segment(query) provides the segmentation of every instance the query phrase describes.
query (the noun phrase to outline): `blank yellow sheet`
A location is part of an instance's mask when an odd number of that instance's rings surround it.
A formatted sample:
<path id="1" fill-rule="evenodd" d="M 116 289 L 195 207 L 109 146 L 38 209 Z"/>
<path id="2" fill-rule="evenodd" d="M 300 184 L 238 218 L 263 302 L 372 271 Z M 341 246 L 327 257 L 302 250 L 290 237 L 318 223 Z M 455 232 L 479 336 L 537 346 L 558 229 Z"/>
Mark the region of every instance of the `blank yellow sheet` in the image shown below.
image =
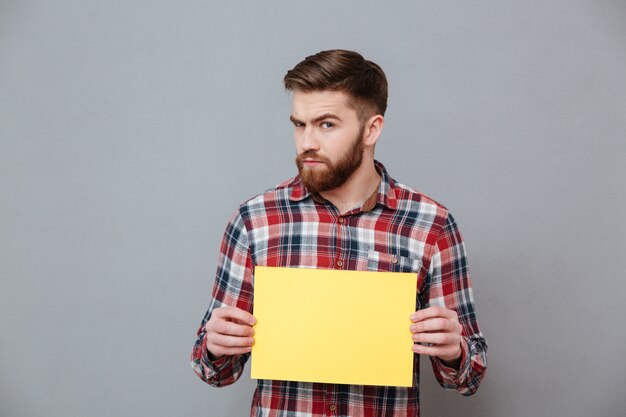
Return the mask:
<path id="1" fill-rule="evenodd" d="M 292 268 L 256 267 L 254 279 L 254 314 L 257 320 L 255 327 L 255 343 L 252 349 L 251 378 L 364 385 L 412 386 L 413 359 L 410 315 L 415 309 L 417 273 L 405 273 L 327 270 Z"/>

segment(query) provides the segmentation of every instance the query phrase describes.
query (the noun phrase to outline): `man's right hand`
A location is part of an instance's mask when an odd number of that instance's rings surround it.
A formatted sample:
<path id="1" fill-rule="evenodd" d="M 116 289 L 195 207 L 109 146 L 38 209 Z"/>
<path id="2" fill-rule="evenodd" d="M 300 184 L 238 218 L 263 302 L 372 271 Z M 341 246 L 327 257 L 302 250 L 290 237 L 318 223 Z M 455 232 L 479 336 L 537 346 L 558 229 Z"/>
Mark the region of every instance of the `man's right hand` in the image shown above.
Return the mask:
<path id="1" fill-rule="evenodd" d="M 239 308 L 227 306 L 214 309 L 209 320 L 205 325 L 206 336 L 205 334 L 206 345 L 210 358 L 214 360 L 226 355 L 236 355 L 250 352 L 251 348 L 254 343 L 254 329 L 251 327 L 257 322 L 253 315 Z"/>

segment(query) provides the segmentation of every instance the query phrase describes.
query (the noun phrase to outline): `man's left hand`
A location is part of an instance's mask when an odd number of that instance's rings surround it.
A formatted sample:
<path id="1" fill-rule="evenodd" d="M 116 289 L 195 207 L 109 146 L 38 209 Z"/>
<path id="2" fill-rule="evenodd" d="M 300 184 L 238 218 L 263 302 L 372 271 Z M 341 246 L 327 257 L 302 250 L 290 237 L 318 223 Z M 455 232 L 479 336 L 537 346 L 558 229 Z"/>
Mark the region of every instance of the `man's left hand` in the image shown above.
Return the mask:
<path id="1" fill-rule="evenodd" d="M 442 307 L 434 306 L 416 312 L 411 315 L 411 320 L 413 323 L 410 327 L 414 342 L 423 343 L 423 344 L 413 344 L 413 351 L 418 354 L 438 357 L 448 365 L 454 368 L 458 368 L 462 352 L 461 344 L 462 342 L 462 327 L 459 322 L 457 313 L 453 310 Z"/>

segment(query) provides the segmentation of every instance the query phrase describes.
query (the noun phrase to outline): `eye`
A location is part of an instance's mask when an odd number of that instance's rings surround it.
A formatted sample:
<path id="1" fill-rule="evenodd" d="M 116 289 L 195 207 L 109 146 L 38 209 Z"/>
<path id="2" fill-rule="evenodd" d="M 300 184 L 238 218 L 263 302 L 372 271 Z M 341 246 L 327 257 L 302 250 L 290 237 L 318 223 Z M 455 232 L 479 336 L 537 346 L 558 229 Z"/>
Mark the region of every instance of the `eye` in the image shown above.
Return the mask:
<path id="1" fill-rule="evenodd" d="M 294 127 L 298 128 L 304 126 L 304 124 L 300 122 L 296 122 L 294 121 L 293 123 Z"/>
<path id="2" fill-rule="evenodd" d="M 332 122 L 322 122 L 321 125 L 322 128 L 325 129 L 329 129 L 335 126 L 334 125 Z"/>

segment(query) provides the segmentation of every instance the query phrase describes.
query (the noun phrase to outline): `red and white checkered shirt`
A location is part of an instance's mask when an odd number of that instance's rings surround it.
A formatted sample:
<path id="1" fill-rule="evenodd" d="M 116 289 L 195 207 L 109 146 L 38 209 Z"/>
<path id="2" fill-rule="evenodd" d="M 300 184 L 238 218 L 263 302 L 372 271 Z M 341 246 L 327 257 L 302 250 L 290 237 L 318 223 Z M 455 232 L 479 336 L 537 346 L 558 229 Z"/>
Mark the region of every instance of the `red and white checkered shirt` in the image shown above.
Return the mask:
<path id="1" fill-rule="evenodd" d="M 418 287 L 416 293 L 416 310 L 432 306 L 442 306 L 456 311 L 463 329 L 463 352 L 458 370 L 447 367 L 438 358 L 430 358 L 437 381 L 445 388 L 454 389 L 464 395 L 470 395 L 476 391 L 485 373 L 487 345 L 476 320 L 473 298 L 463 241 L 454 219 L 445 207 L 424 195 L 396 182 L 387 173 L 383 165 L 375 162 L 381 177 L 379 188 L 361 207 L 342 214 L 329 202 L 308 192 L 297 176 L 242 204 L 230 219 L 223 238 L 211 303 L 197 333 L 198 337 L 192 353 L 192 368 L 209 385 L 220 387 L 234 383 L 241 375 L 249 354 L 223 357 L 216 361 L 210 361 L 207 354 L 204 327 L 214 309 L 223 306 L 234 306 L 252 313 L 254 266 L 307 267 L 313 268 L 409 272 L 418 273 Z M 259 380 L 252 402 L 251 416 L 294 417 L 317 416 L 419 416 L 419 355 L 414 355 L 413 387 L 362 386 L 270 380 Z"/>

